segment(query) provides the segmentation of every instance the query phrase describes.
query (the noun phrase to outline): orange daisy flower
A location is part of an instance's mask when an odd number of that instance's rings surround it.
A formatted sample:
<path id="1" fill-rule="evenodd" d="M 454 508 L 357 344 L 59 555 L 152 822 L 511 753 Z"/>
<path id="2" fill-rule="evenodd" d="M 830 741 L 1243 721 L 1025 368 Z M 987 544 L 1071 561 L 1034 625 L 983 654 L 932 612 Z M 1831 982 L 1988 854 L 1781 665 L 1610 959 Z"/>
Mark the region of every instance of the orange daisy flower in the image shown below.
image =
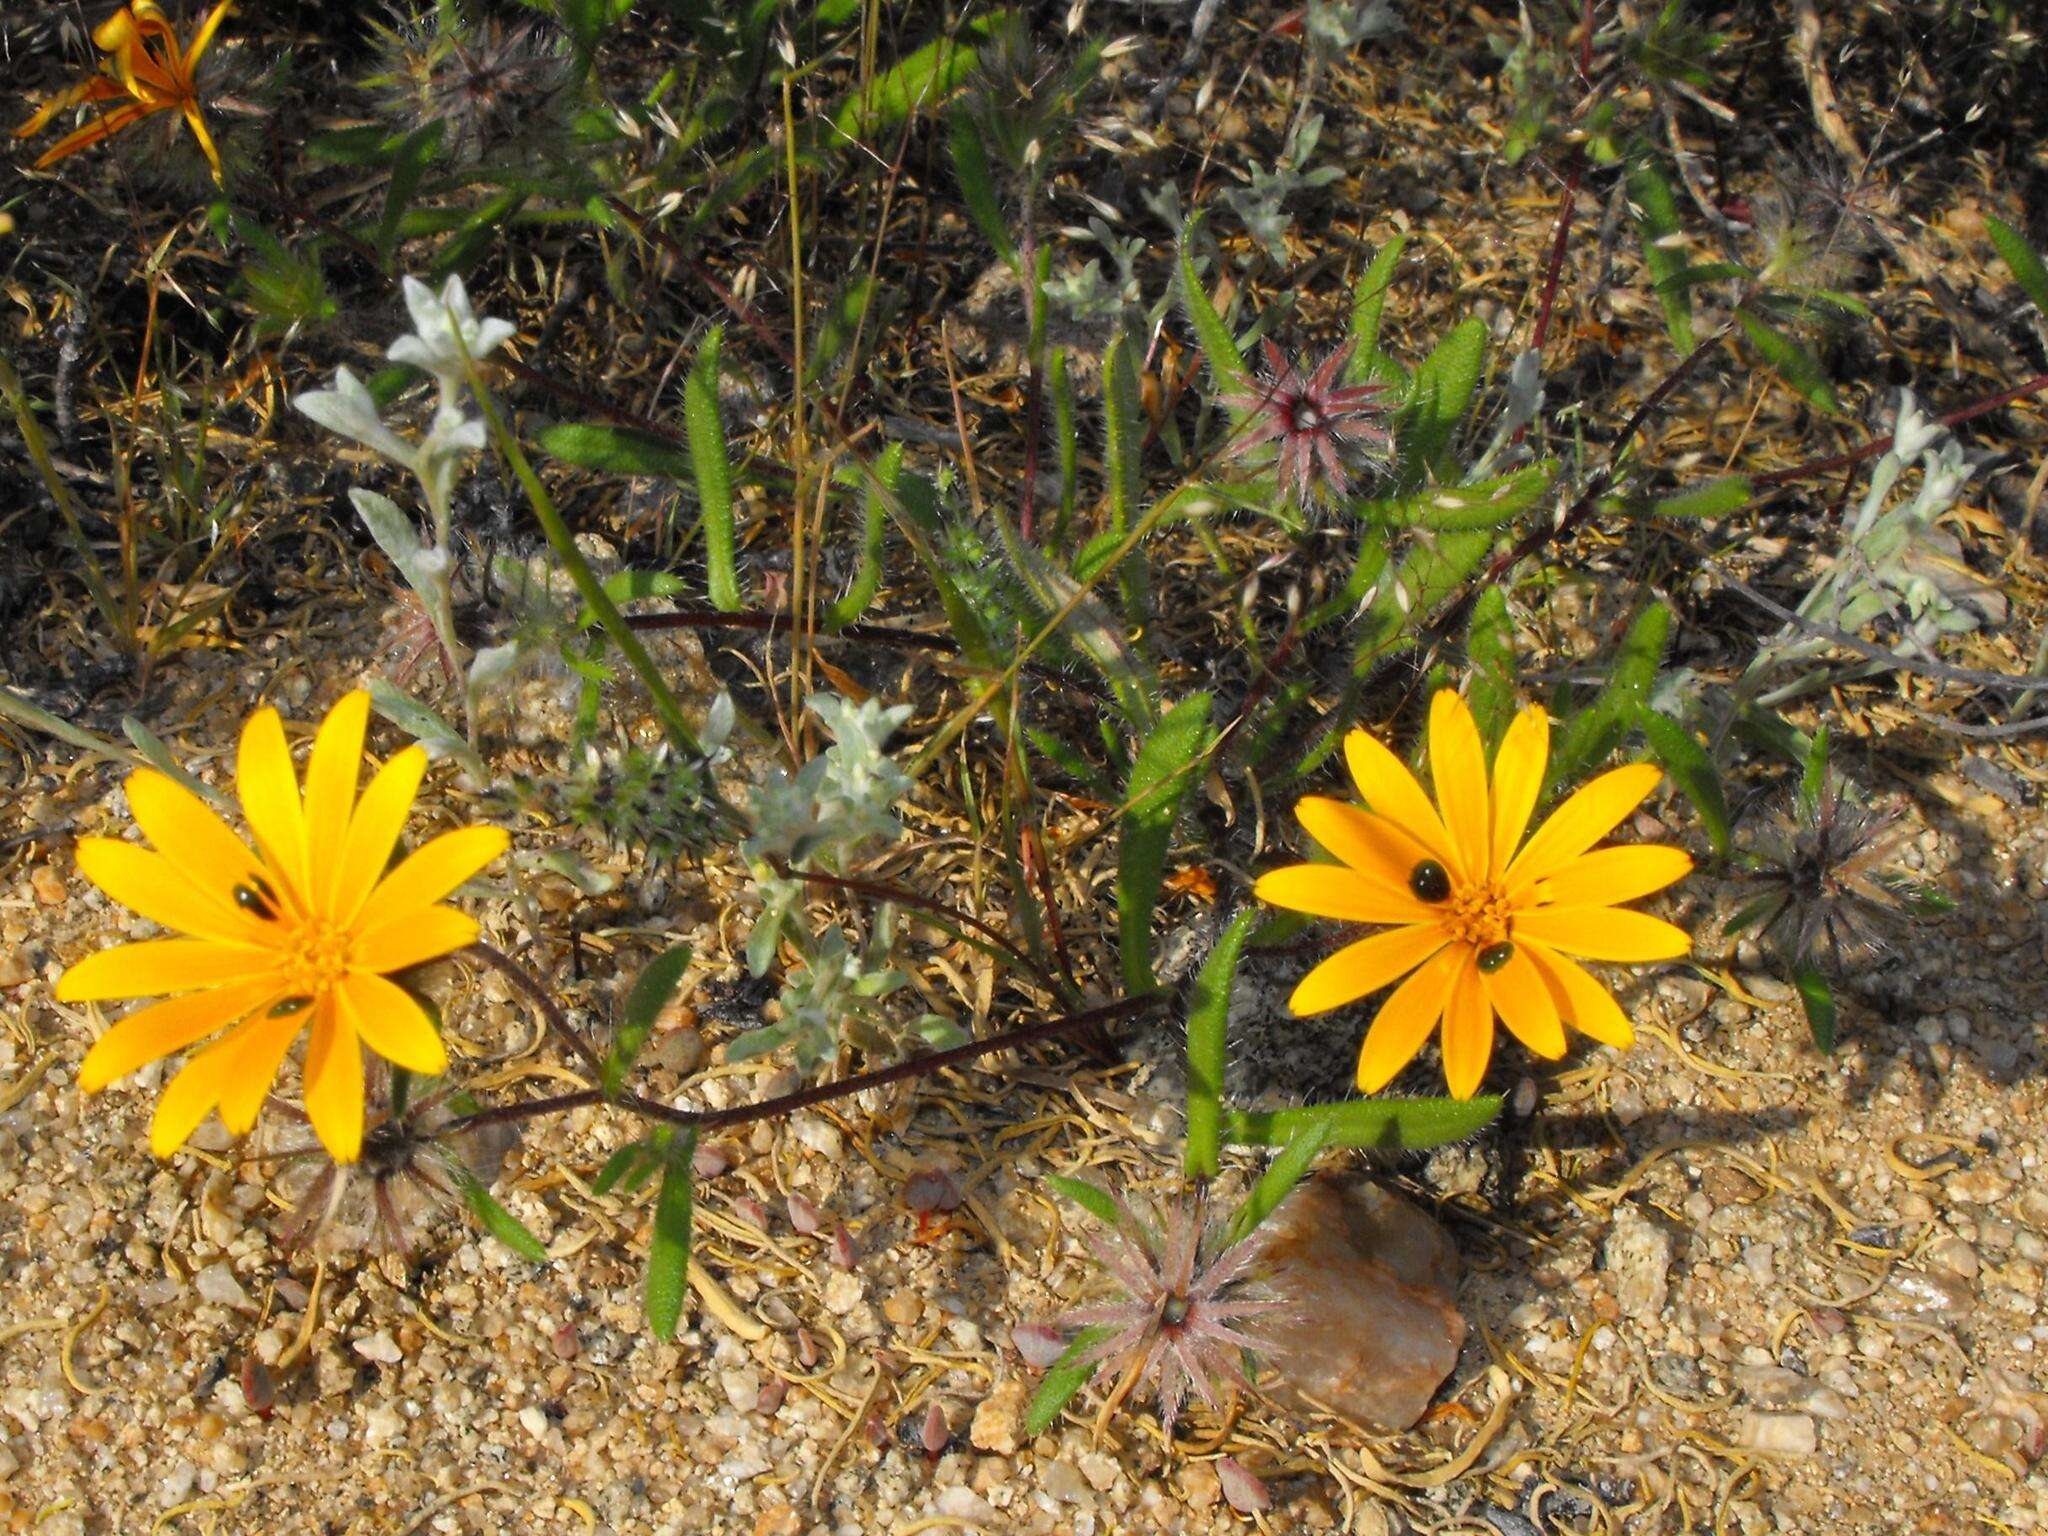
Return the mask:
<path id="1" fill-rule="evenodd" d="M 1538 706 L 1522 711 L 1506 731 L 1489 777 L 1483 740 L 1466 702 L 1447 689 L 1432 700 L 1428 737 L 1435 804 L 1397 756 L 1361 729 L 1346 737 L 1346 758 L 1365 807 L 1314 796 L 1300 800 L 1296 813 L 1308 834 L 1340 862 L 1289 866 L 1260 877 L 1254 893 L 1267 903 L 1315 916 L 1391 926 L 1336 952 L 1304 975 L 1289 1000 L 1297 1016 L 1326 1012 L 1400 981 L 1367 1031 L 1358 1066 L 1358 1087 L 1375 1093 L 1412 1060 L 1441 1021 L 1445 1075 L 1453 1097 L 1474 1095 L 1490 1062 L 1496 1017 L 1537 1056 L 1555 1060 L 1566 1052 L 1564 1024 L 1617 1048 L 1633 1042 L 1632 1025 L 1608 991 L 1579 961 L 1641 963 L 1678 958 L 1690 950 L 1690 937 L 1676 926 L 1618 905 L 1663 889 L 1689 873 L 1693 860 L 1681 849 L 1658 844 L 1594 848 L 1635 809 L 1662 777 L 1656 765 L 1636 764 L 1605 773 L 1575 792 L 1525 841 L 1548 763 L 1549 716 Z"/>
<path id="2" fill-rule="evenodd" d="M 216 1036 L 169 1081 L 153 1117 L 150 1146 L 159 1158 L 172 1155 L 216 1107 L 232 1135 L 248 1133 L 293 1041 L 311 1026 L 304 1070 L 305 1113 L 336 1162 L 353 1162 L 360 1154 L 364 1119 L 364 1046 L 408 1071 L 434 1076 L 447 1069 L 447 1052 L 427 1011 L 389 975 L 466 947 L 479 936 L 476 920 L 441 901 L 505 850 L 509 837 L 500 827 L 470 826 L 436 836 L 386 872 L 428 760 L 417 744 L 388 759 L 356 798 L 370 698 L 360 690 L 341 699 L 318 728 L 302 796 L 278 713 L 259 709 L 241 732 L 236 789 L 255 842 L 254 851 L 200 799 L 162 773 L 138 769 L 125 783 L 130 810 L 155 850 L 115 838 L 81 837 L 75 854 L 81 872 L 116 901 L 179 935 L 103 949 L 69 968 L 56 985 L 58 1000 L 79 1003 L 173 994 L 122 1018 L 93 1043 L 80 1069 L 79 1086 L 88 1095 L 152 1062 Z"/>
<path id="3" fill-rule="evenodd" d="M 221 159 L 205 122 L 195 80 L 198 66 L 232 7 L 232 0 L 215 5 L 181 50 L 177 32 L 155 0 L 133 0 L 102 23 L 93 33 L 94 45 L 107 56 L 101 73 L 53 98 L 13 132 L 18 139 L 40 133 L 57 114 L 79 105 L 118 101 L 119 105 L 61 139 L 34 163 L 38 171 L 124 131 L 154 114 L 174 110 L 181 114 L 210 165 L 217 185 L 225 179 Z"/>

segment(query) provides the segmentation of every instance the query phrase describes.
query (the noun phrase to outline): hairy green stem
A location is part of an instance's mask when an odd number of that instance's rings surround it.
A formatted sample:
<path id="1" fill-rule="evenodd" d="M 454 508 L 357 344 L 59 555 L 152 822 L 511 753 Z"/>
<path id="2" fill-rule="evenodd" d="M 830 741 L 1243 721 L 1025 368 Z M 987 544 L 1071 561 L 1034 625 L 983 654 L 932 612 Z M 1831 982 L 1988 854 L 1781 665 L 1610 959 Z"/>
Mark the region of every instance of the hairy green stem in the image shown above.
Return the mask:
<path id="1" fill-rule="evenodd" d="M 674 748 L 692 758 L 703 755 L 683 715 L 679 701 L 658 670 L 648 652 L 582 556 L 550 496 L 497 409 L 496 403 L 472 367 L 470 385 L 493 439 L 524 490 L 544 532 L 584 602 L 597 617 L 601 628 L 634 670 L 650 694 L 656 715 Z"/>

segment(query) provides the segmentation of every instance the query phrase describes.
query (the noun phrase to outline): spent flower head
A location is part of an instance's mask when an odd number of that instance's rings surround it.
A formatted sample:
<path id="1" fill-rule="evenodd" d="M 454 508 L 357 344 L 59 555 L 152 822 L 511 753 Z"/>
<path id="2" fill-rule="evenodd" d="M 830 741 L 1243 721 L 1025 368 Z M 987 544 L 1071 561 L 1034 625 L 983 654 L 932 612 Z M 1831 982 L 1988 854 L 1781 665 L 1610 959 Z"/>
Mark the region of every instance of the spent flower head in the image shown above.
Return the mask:
<path id="1" fill-rule="evenodd" d="M 1899 811 L 1868 804 L 1854 787 L 1823 765 L 1816 783 L 1801 790 L 1790 807 L 1774 814 L 1743 862 L 1758 893 L 1728 922 L 1731 934 L 1754 926 L 1794 969 L 1812 967 L 1837 976 L 1882 951 L 1905 917 L 1946 911 L 1946 900 L 1924 885 L 1891 869 L 1907 831 Z"/>
<path id="2" fill-rule="evenodd" d="M 1364 807 L 1311 795 L 1296 804 L 1303 829 L 1339 862 L 1297 865 L 1268 872 L 1254 886 L 1259 900 L 1310 915 L 1385 928 L 1341 949 L 1306 973 L 1289 1000 L 1297 1016 L 1329 1011 L 1400 981 L 1377 1013 L 1361 1049 L 1357 1075 L 1361 1092 L 1377 1092 L 1412 1060 L 1441 1021 L 1444 1072 L 1454 1098 L 1474 1095 L 1490 1060 L 1496 1019 L 1540 1058 L 1564 1056 L 1566 1023 L 1607 1045 L 1628 1046 L 1634 1029 L 1614 999 L 1580 961 L 1641 963 L 1678 958 L 1692 947 L 1684 930 L 1619 905 L 1670 886 L 1693 868 L 1684 850 L 1655 844 L 1594 848 L 1639 806 L 1663 775 L 1655 764 L 1634 764 L 1605 773 L 1573 793 L 1531 834 L 1528 829 L 1547 775 L 1550 721 L 1540 706 L 1523 710 L 1508 727 L 1489 773 L 1484 742 L 1471 711 L 1457 693 L 1443 689 L 1432 700 L 1428 752 L 1436 804 L 1397 755 L 1361 729 L 1345 738 L 1346 758 Z"/>
<path id="3" fill-rule="evenodd" d="M 1121 1294 L 1116 1300 L 1075 1307 L 1050 1320 L 1052 1327 L 1098 1331 L 1075 1363 L 1108 1365 L 1114 1400 L 1149 1386 L 1169 1437 L 1191 1391 L 1219 1415 L 1229 1394 L 1248 1385 L 1241 1358 L 1263 1347 L 1251 1320 L 1282 1305 L 1278 1300 L 1257 1295 L 1251 1286 L 1261 1245 L 1254 1235 L 1230 1243 L 1226 1221 L 1196 1195 L 1180 1197 L 1160 1208 L 1137 1208 L 1112 1196 L 1117 1221 L 1088 1240 L 1089 1254 Z"/>
<path id="4" fill-rule="evenodd" d="M 427 764 L 426 750 L 414 744 L 387 760 L 357 797 L 370 697 L 360 690 L 347 695 L 328 713 L 315 738 L 302 795 L 281 721 L 274 709 L 259 709 L 242 731 L 236 766 L 237 795 L 253 836 L 253 849 L 191 791 L 155 769 L 140 769 L 125 781 L 130 810 L 153 848 L 112 838 L 81 837 L 76 855 L 80 871 L 112 899 L 179 935 L 103 949 L 68 968 L 56 986 L 58 1000 L 84 1004 L 172 994 L 114 1023 L 93 1045 L 80 1068 L 79 1085 L 89 1095 L 161 1058 L 208 1041 L 168 1083 L 151 1123 L 151 1149 L 170 1157 L 216 1107 L 232 1135 L 247 1134 L 295 1039 L 311 1030 L 303 1069 L 305 1113 L 337 1164 L 358 1160 L 364 1133 L 364 1048 L 409 1071 L 438 1076 L 449 1061 L 435 1024 L 418 1001 L 389 977 L 474 943 L 478 922 L 442 900 L 502 853 L 509 839 L 500 827 L 472 826 L 440 834 L 387 870 Z"/>
<path id="5" fill-rule="evenodd" d="M 421 127 L 440 124 L 442 150 L 457 160 L 474 160 L 515 133 L 521 123 L 544 111 L 570 78 L 572 63 L 560 36 L 532 20 L 510 23 L 493 16 L 473 16 L 469 7 L 450 0 L 433 0 L 416 11 L 390 7 L 387 20 L 372 19 L 370 26 L 383 58 L 383 68 L 366 83 L 382 96 L 390 114 Z"/>
<path id="6" fill-rule="evenodd" d="M 420 1094 L 408 1072 L 377 1073 L 385 1082 L 368 1115 L 359 1160 L 338 1163 L 318 1140 L 288 1142 L 262 1154 L 258 1160 L 278 1165 L 277 1184 L 291 1205 L 278 1234 L 281 1247 L 289 1253 L 310 1242 L 335 1252 L 363 1245 L 407 1259 L 413 1258 L 420 1229 L 457 1205 L 467 1183 L 492 1183 L 517 1133 L 504 1125 L 454 1132 L 464 1099 L 446 1084 Z M 281 1105 L 281 1118 L 304 1120 L 302 1113 Z"/>
<path id="7" fill-rule="evenodd" d="M 1346 343 L 1310 372 L 1288 361 L 1271 340 L 1262 344 L 1268 372 L 1249 392 L 1226 396 L 1227 403 L 1247 418 L 1231 445 L 1232 456 L 1244 457 L 1270 443 L 1277 444 L 1276 472 L 1281 495 L 1306 504 L 1320 488 L 1336 499 L 1349 494 L 1352 473 L 1363 464 L 1383 463 L 1393 438 L 1385 425 L 1384 384 L 1345 385 L 1340 382 L 1353 349 Z"/>

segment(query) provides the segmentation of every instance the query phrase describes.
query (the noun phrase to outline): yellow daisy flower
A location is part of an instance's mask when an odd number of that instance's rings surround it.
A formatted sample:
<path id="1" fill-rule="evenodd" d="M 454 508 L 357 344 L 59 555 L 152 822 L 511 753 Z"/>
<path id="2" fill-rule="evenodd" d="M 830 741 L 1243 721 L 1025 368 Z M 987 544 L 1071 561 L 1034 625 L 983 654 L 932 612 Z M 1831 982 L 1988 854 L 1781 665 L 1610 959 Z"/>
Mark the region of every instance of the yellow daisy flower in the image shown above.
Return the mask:
<path id="1" fill-rule="evenodd" d="M 135 0 L 113 14 L 92 33 L 95 46 L 106 56 L 101 73 L 51 99 L 13 133 L 26 138 L 41 132 L 56 115 L 77 105 L 116 102 L 120 104 L 58 141 L 34 163 L 38 171 L 121 132 L 160 112 L 178 111 L 210 164 L 216 183 L 223 182 L 222 162 L 205 120 L 195 78 L 199 65 L 231 8 L 231 0 L 221 0 L 199 24 L 187 45 L 180 47 L 177 32 L 156 0 Z"/>
<path id="2" fill-rule="evenodd" d="M 359 1157 L 364 1123 L 364 1045 L 398 1066 L 429 1076 L 446 1070 L 447 1052 L 424 1008 L 387 976 L 474 943 L 479 924 L 440 901 L 504 851 L 509 837 L 500 827 L 470 826 L 438 835 L 387 870 L 428 761 L 421 747 L 408 747 L 383 764 L 356 798 L 370 698 L 358 690 L 338 702 L 317 730 L 301 794 L 280 718 L 273 708 L 258 710 L 240 734 L 236 790 L 255 842 L 255 852 L 197 797 L 160 772 L 139 769 L 125 781 L 130 810 L 155 850 L 115 838 L 81 837 L 76 848 L 79 870 L 114 900 L 179 935 L 104 949 L 69 968 L 56 985 L 58 999 L 78 1004 L 172 994 L 114 1023 L 93 1045 L 82 1064 L 78 1085 L 90 1094 L 146 1065 L 218 1034 L 186 1063 L 165 1089 L 151 1124 L 152 1152 L 172 1155 L 216 1106 L 232 1135 L 248 1133 L 294 1039 L 311 1025 L 304 1067 L 304 1107 L 318 1137 L 338 1163 Z"/>
<path id="3" fill-rule="evenodd" d="M 1555 1060 L 1565 1053 L 1564 1023 L 1617 1048 L 1632 1043 L 1633 1027 L 1609 992 L 1578 961 L 1638 963 L 1676 958 L 1690 951 L 1690 936 L 1672 924 L 1618 906 L 1671 885 L 1693 868 L 1685 851 L 1662 844 L 1593 848 L 1638 806 L 1662 776 L 1656 765 L 1636 764 L 1605 773 L 1576 791 L 1524 841 L 1548 766 L 1549 719 L 1540 706 L 1521 711 L 1504 735 L 1489 778 L 1482 738 L 1466 702 L 1447 689 L 1433 699 L 1428 732 L 1435 805 L 1403 762 L 1366 732 L 1355 729 L 1345 740 L 1346 759 L 1366 808 L 1313 795 L 1300 800 L 1296 813 L 1308 834 L 1340 862 L 1283 867 L 1259 878 L 1254 893 L 1268 903 L 1308 915 L 1390 926 L 1333 954 L 1304 975 L 1289 1000 L 1295 1015 L 1317 1014 L 1348 1004 L 1406 977 L 1380 1008 L 1363 1043 L 1358 1068 L 1359 1089 L 1375 1093 L 1411 1061 L 1441 1020 L 1445 1073 L 1452 1096 L 1469 1099 L 1479 1087 L 1491 1055 L 1495 1017 L 1538 1056 Z"/>

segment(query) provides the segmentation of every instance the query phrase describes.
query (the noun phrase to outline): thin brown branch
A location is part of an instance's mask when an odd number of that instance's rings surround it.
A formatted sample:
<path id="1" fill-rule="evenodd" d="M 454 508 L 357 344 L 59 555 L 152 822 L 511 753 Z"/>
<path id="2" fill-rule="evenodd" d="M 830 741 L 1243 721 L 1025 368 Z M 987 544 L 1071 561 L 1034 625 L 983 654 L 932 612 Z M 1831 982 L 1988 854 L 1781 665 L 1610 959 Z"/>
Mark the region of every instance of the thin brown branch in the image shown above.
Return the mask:
<path id="1" fill-rule="evenodd" d="M 1157 1007 L 1165 994 L 1154 993 L 1047 1020 L 831 1083 L 824 1083 L 766 1100 L 709 1111 L 682 1109 L 634 1094 L 622 1094 L 613 1102 L 648 1119 L 697 1131 L 725 1129 L 787 1115 L 795 1111 L 930 1074 L 997 1052 L 1101 1026 Z M 485 1109 L 451 1122 L 441 1133 L 445 1137 L 491 1124 L 510 1123 L 605 1103 L 602 1089 L 584 1090 Z"/>

